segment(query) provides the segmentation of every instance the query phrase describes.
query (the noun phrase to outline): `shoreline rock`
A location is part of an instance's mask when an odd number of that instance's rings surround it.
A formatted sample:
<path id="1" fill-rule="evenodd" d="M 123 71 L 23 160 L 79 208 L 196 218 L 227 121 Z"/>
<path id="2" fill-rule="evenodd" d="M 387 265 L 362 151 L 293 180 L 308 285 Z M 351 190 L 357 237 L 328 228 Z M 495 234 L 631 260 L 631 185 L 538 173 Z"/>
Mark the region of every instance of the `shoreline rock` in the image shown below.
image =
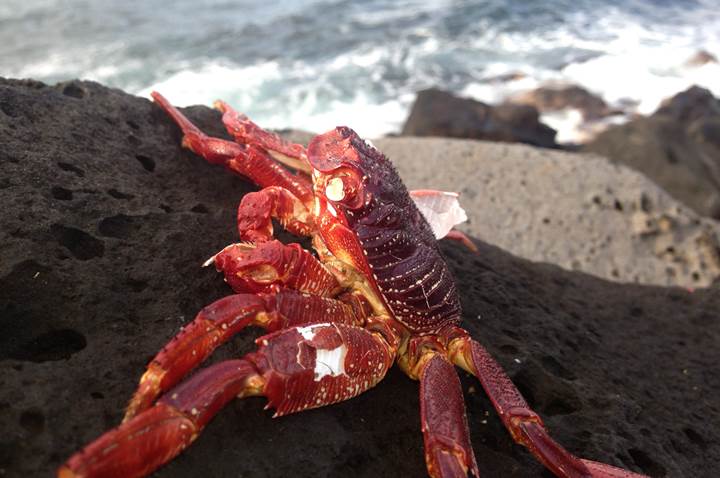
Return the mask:
<path id="1" fill-rule="evenodd" d="M 235 239 L 235 212 L 238 201 L 252 186 L 182 149 L 178 129 L 149 101 L 89 82 L 70 82 L 52 87 L 35 82 L 0 80 L 1 198 L 3 202 L 0 259 L 0 430 L 0 469 L 6 476 L 45 477 L 73 452 L 120 421 L 123 408 L 147 362 L 203 306 L 231 292 L 217 273 L 199 265 L 210 255 Z M 609 283 L 594 277 L 520 259 L 479 241 L 480 254 L 473 255 L 457 244 L 441 243 L 461 294 L 465 327 L 495 355 L 560 442 L 579 455 L 656 476 L 685 477 L 711 475 L 720 469 L 720 432 L 711 419 L 720 408 L 719 295 L 716 290 L 688 290 Z M 238 400 L 229 404 L 186 452 L 152 476 L 177 478 L 201 476 L 425 476 L 417 385 L 394 368 L 382 383 L 368 393 L 344 403 L 274 420 L 261 399 Z M 483 476 L 535 477 L 544 473 L 528 452 L 513 443 L 476 381 L 461 373 L 473 443 Z M 242 355 L 252 349 L 257 332 L 247 331 L 216 352 L 209 363 Z M 208 134 L 224 136 L 218 113 L 205 107 L 190 107 L 184 111 Z M 531 148 L 496 145 L 525 153 Z"/>
<path id="2" fill-rule="evenodd" d="M 509 103 L 493 106 L 471 99 L 458 97 L 448 92 L 436 89 L 419 91 L 401 133 L 402 136 L 433 136 L 478 139 L 507 142 L 519 142 L 547 148 L 559 147 L 555 142 L 555 130 L 539 122 L 538 112 L 534 107 Z"/>
<path id="3" fill-rule="evenodd" d="M 579 110 L 586 121 L 595 120 L 618 113 L 610 108 L 602 98 L 577 85 L 547 85 L 512 96 L 507 101 L 514 103 L 534 106 L 540 113 L 570 109 Z"/>
<path id="4" fill-rule="evenodd" d="M 459 192 L 461 203 L 468 213 L 469 223 L 458 227 L 470 234 L 519 256 L 535 261 L 548 262 L 615 281 L 690 287 L 708 286 L 720 278 L 720 223 L 700 217 L 670 196 L 640 173 L 597 156 L 533 148 L 529 146 L 450 139 L 410 138 L 384 138 L 373 142 L 393 160 L 407 186 L 414 189 L 433 188 Z"/>
<path id="5" fill-rule="evenodd" d="M 707 89 L 693 87 L 663 102 L 656 112 L 648 117 L 641 117 L 622 125 L 612 127 L 599 135 L 593 141 L 582 146 L 582 150 L 600 154 L 615 162 L 624 164 L 645 174 L 675 197 L 701 215 L 720 219 L 720 102 Z"/>

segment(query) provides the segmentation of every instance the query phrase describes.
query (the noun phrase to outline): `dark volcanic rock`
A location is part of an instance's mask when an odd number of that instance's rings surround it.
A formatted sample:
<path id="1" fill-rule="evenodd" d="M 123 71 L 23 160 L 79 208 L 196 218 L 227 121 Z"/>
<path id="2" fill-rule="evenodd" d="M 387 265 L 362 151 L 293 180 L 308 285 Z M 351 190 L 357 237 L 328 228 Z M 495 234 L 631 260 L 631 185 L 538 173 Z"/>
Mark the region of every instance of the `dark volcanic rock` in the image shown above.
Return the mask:
<path id="1" fill-rule="evenodd" d="M 151 103 L 93 83 L 76 82 L 50 87 L 36 83 L 0 80 L 0 112 L 2 228 L 0 266 L 0 430 L 0 476 L 45 478 L 69 455 L 116 423 L 148 359 L 204 305 L 230 292 L 219 276 L 198 266 L 209 256 L 234 239 L 235 205 L 250 186 L 181 149 L 178 129 Z M 461 291 L 466 328 L 497 357 L 560 442 L 579 455 L 623 466 L 658 477 L 715 476 L 720 470 L 720 433 L 714 421 L 720 411 L 720 334 L 718 289 L 686 290 L 616 284 L 519 259 L 481 242 L 479 256 L 451 243 L 442 245 Z M 159 477 L 282 476 L 425 476 L 416 384 L 394 368 L 376 389 L 345 403 L 274 420 L 261 399 L 237 400 L 226 407 L 189 450 L 154 475 Z M 476 381 L 462 374 L 472 436 L 482 476 L 525 477 L 548 476 L 523 448 L 514 445 Z M 214 354 L 214 361 L 252 351 L 255 332 L 248 331 Z M 206 132 L 221 134 L 220 115 L 202 106 L 185 110 Z"/>
<path id="2" fill-rule="evenodd" d="M 563 110 L 569 108 L 580 110 L 585 120 L 589 120 L 598 119 L 613 113 L 602 98 L 577 85 L 569 85 L 567 86 L 546 86 L 525 92 L 515 96 L 510 99 L 511 102 L 533 106 L 541 112 Z"/>
<path id="3" fill-rule="evenodd" d="M 649 117 L 637 119 L 623 125 L 612 127 L 584 146 L 584 150 L 599 153 L 614 161 L 620 162 L 644 173 L 672 195 L 702 215 L 720 219 L 720 102 L 707 90 L 697 87 L 693 87 L 663 102 L 658 110 Z"/>
<path id="4" fill-rule="evenodd" d="M 709 90 L 695 86 L 691 88 L 663 101 L 658 109 L 653 116 L 666 116 L 686 126 L 697 120 L 716 118 L 720 118 L 720 103 Z"/>
<path id="5" fill-rule="evenodd" d="M 510 142 L 518 142 L 545 147 L 558 147 L 554 140 L 556 132 L 550 127 L 539 122 L 538 111 L 532 106 L 512 104 L 503 104 L 495 107 L 470 99 L 457 97 L 450 93 L 436 89 L 427 89 L 419 92 L 401 134 L 408 136 L 438 136 Z"/>

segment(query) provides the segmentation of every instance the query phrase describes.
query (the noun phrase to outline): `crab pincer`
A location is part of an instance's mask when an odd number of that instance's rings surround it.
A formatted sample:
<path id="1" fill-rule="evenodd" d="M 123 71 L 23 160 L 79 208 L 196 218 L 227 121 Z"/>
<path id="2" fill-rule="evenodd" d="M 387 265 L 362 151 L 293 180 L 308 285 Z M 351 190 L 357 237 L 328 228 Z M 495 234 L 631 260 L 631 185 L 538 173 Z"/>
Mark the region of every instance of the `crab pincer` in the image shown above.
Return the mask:
<path id="1" fill-rule="evenodd" d="M 393 362 L 395 350 L 382 335 L 357 327 L 344 324 L 316 324 L 311 326 L 289 328 L 257 339 L 260 349 L 241 359 L 222 362 L 206 368 L 159 398 L 157 404 L 108 432 L 69 460 L 59 471 L 60 478 L 85 477 L 129 478 L 145 476 L 178 454 L 194 441 L 203 428 L 226 403 L 236 397 L 263 396 L 268 397 L 268 406 L 276 409 L 276 417 L 349 399 L 369 389 L 381 380 Z"/>

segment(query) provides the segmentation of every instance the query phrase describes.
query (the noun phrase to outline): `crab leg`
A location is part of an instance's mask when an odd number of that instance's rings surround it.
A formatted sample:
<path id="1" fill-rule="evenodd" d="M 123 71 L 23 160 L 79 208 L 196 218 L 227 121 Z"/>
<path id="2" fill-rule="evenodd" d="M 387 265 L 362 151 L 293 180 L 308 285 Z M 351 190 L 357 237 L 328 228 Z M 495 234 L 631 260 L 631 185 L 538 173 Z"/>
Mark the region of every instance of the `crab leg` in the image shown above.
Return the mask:
<path id="1" fill-rule="evenodd" d="M 263 149 L 252 144 L 247 147 L 236 143 L 218 138 L 209 137 L 202 132 L 165 98 L 157 92 L 152 92 L 151 95 L 156 103 L 166 112 L 181 129 L 183 133 L 182 144 L 211 163 L 224 165 L 232 171 L 247 178 L 262 187 L 280 186 L 290 191 L 306 205 L 311 205 L 313 196 L 310 183 L 306 178 L 294 175 L 280 165 Z"/>
<path id="2" fill-rule="evenodd" d="M 253 122 L 245 115 L 239 113 L 222 100 L 214 101 L 214 107 L 223 113 L 222 120 L 228 132 L 239 142 L 245 144 L 254 144 L 269 152 L 271 156 L 282 163 L 310 175 L 311 169 L 307 159 L 305 148 L 301 145 L 288 142 L 276 134 L 266 131 Z"/>
<path id="3" fill-rule="evenodd" d="M 254 325 L 273 331 L 291 326 L 331 321 L 335 323 L 360 324 L 364 318 L 358 315 L 357 309 L 338 300 L 304 294 L 290 290 L 282 290 L 273 294 L 238 294 L 223 298 L 203 308 L 192 322 L 183 328 L 154 358 L 141 378 L 137 389 L 128 405 L 124 419 L 125 422 L 152 406 L 158 396 L 173 387 L 189 372 L 208 357 L 216 348 L 227 341 L 247 326 Z"/>
<path id="4" fill-rule="evenodd" d="M 454 363 L 478 378 L 504 424 L 516 442 L 528 448 L 534 456 L 558 477 L 573 478 L 585 477 L 600 478 L 648 478 L 642 475 L 609 465 L 577 458 L 551 438 L 540 417 L 531 409 L 502 368 L 481 344 L 471 339 L 463 330 L 459 332 L 463 335 L 453 339 L 448 346 L 449 355 Z"/>
<path id="5" fill-rule="evenodd" d="M 160 398 L 156 405 L 105 434 L 68 460 L 58 471 L 58 478 L 129 478 L 145 476 L 176 456 L 197 438 L 203 428 L 222 407 L 233 398 L 262 395 L 268 398 L 268 406 L 275 408 L 278 416 L 318 407 L 349 399 L 375 386 L 384 376 L 394 359 L 396 348 L 381 335 L 361 328 L 342 324 L 320 324 L 312 326 L 287 329 L 258 339 L 259 350 L 239 360 L 226 361 L 204 369 Z"/>
<path id="6" fill-rule="evenodd" d="M 429 475 L 433 478 L 466 478 L 469 472 L 475 477 L 479 478 L 479 473 L 469 437 L 469 431 L 460 381 L 453 365 L 440 355 L 435 353 L 422 366 L 420 374 L 420 394 L 421 418 L 425 447 L 425 458 Z"/>
<path id="7" fill-rule="evenodd" d="M 284 188 L 275 186 L 265 188 L 260 191 L 246 194 L 242 199 L 238 208 L 237 219 L 239 236 L 243 240 L 253 242 L 265 242 L 273 238 L 273 231 L 272 218 L 277 219 L 289 232 L 301 236 L 311 236 L 315 231 L 314 216 L 302 201 L 290 191 Z"/>
<path id="8" fill-rule="evenodd" d="M 467 235 L 461 231 L 455 229 L 451 229 L 446 235 L 444 239 L 457 241 L 469 250 L 474 253 L 480 253 L 477 247 Z"/>

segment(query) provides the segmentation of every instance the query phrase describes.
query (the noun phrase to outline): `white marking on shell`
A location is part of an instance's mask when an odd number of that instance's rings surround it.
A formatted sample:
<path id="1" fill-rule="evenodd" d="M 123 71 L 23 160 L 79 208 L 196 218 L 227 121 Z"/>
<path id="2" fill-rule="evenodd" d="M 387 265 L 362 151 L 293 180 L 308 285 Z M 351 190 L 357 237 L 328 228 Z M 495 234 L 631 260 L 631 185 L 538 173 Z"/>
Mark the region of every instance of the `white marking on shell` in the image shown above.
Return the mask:
<path id="1" fill-rule="evenodd" d="M 327 182 L 325 191 L 325 195 L 329 200 L 334 201 L 340 201 L 345 198 L 344 185 L 342 179 L 338 177 L 334 177 Z"/>
<path id="2" fill-rule="evenodd" d="M 315 337 L 315 333 L 314 329 L 318 328 L 318 325 L 312 325 L 310 326 L 302 327 L 298 327 L 296 330 L 300 333 L 305 340 L 311 340 Z"/>
<path id="3" fill-rule="evenodd" d="M 345 369 L 344 364 L 347 353 L 347 348 L 345 344 L 341 344 L 341 345 L 332 350 L 324 349 L 316 349 L 316 362 L 314 372 L 314 380 L 317 381 L 328 375 L 333 377 L 341 375 L 345 375 Z"/>

